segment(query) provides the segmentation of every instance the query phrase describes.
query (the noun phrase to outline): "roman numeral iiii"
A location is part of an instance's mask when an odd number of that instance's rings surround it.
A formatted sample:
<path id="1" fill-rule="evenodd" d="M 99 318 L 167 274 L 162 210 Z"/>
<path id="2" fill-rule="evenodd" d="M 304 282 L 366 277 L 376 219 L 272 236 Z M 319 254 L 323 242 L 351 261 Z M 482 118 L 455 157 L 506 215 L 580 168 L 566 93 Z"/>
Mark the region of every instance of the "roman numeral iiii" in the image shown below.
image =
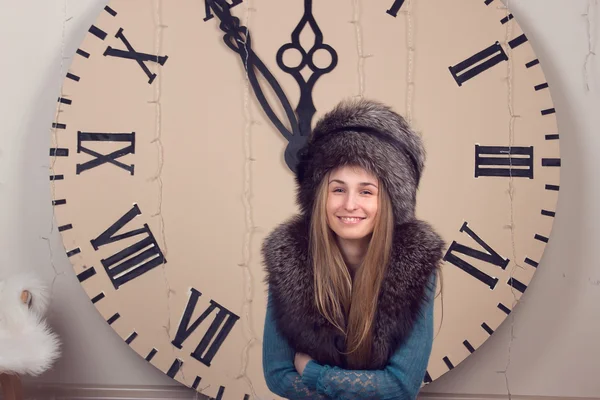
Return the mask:
<path id="1" fill-rule="evenodd" d="M 171 343 L 180 350 L 182 347 L 182 343 L 215 311 L 216 315 L 191 356 L 206 366 L 210 366 L 213 359 L 221 346 L 233 328 L 239 317 L 221 305 L 210 299 L 210 304 L 194 322 L 190 325 L 191 318 L 199 299 L 202 294 L 194 288 L 191 288 L 191 294 L 181 319 L 175 338 Z"/>
<path id="2" fill-rule="evenodd" d="M 464 260 L 457 255 L 459 253 L 485 262 L 491 265 L 497 266 L 504 270 L 509 263 L 509 259 L 505 259 L 495 251 L 474 232 L 468 227 L 468 223 L 464 222 L 459 232 L 464 232 L 483 248 L 486 252 L 472 248 L 466 246 L 453 241 L 444 257 L 444 260 L 456 266 L 493 290 L 499 279 L 490 276 Z"/>
<path id="3" fill-rule="evenodd" d="M 116 233 L 133 220 L 136 216 L 141 215 L 141 211 L 136 203 L 132 208 L 95 239 L 90 241 L 95 250 L 112 243 L 116 243 L 120 244 L 119 250 L 110 257 L 100 260 L 113 285 L 117 289 L 124 284 L 144 274 L 158 266 L 167 262 L 164 256 L 147 224 L 143 224 L 141 228 L 135 229 L 119 234 Z M 139 240 L 135 243 L 129 244 L 132 241 L 126 241 L 127 245 L 119 243 L 125 239 L 139 236 Z M 116 245 L 111 247 L 115 249 Z"/>

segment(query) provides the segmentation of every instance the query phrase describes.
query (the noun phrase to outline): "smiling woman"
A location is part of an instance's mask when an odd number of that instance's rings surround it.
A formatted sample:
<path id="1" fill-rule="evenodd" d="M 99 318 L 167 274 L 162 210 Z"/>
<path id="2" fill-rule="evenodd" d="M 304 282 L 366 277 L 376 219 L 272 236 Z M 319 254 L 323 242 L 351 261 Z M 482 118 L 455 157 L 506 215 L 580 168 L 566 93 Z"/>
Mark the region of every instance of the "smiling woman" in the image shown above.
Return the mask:
<path id="1" fill-rule="evenodd" d="M 319 121 L 302 153 L 297 174 L 299 201 L 304 212 L 276 229 L 266 240 L 264 247 L 270 299 L 265 322 L 263 363 L 266 382 L 274 393 L 293 399 L 308 395 L 348 399 L 383 398 L 393 394 L 402 398 L 415 398 L 424 376 L 432 345 L 433 317 L 433 290 L 442 255 L 443 242 L 436 232 L 424 222 L 415 219 L 415 196 L 424 162 L 423 143 L 402 117 L 381 103 L 363 100 L 343 102 Z M 419 160 L 417 174 L 413 171 L 409 159 Z M 406 148 L 405 152 L 396 151 L 398 147 Z"/>
<path id="2" fill-rule="evenodd" d="M 370 235 L 373 231 L 378 213 L 378 180 L 374 175 L 363 169 L 358 167 L 344 166 L 331 172 L 328 179 L 324 180 L 328 187 L 328 192 L 326 197 L 327 221 L 329 226 L 337 236 L 339 245 L 343 248 L 347 248 L 347 256 L 352 247 L 351 242 L 356 241 L 358 246 L 365 248 Z M 357 264 L 350 259 L 351 266 Z M 349 262 L 346 255 L 345 260 Z"/>

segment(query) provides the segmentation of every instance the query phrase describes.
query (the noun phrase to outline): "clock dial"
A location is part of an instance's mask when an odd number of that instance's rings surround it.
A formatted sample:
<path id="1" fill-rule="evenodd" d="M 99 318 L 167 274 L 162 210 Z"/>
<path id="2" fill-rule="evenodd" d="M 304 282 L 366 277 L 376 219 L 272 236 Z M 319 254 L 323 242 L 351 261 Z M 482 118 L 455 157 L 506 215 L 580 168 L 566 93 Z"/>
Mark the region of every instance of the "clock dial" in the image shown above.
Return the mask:
<path id="1" fill-rule="evenodd" d="M 428 157 L 417 200 L 417 216 L 432 223 L 447 243 L 443 266 L 443 296 L 436 298 L 436 335 L 425 382 L 439 378 L 475 351 L 507 317 L 533 277 L 550 236 L 559 186 L 560 154 L 555 112 L 543 71 L 525 34 L 497 0 L 347 2 L 340 0 L 324 2 L 259 0 L 226 2 L 114 0 L 101 13 L 77 51 L 58 100 L 59 118 L 53 122 L 50 181 L 57 226 L 78 279 L 101 315 L 134 351 L 172 378 L 216 398 L 240 399 L 269 395 L 262 375 L 261 344 L 266 298 L 260 252 L 261 241 L 278 224 L 297 212 L 293 174 L 295 155 L 316 119 L 345 97 L 360 96 L 380 100 L 406 116 L 424 138 Z"/>

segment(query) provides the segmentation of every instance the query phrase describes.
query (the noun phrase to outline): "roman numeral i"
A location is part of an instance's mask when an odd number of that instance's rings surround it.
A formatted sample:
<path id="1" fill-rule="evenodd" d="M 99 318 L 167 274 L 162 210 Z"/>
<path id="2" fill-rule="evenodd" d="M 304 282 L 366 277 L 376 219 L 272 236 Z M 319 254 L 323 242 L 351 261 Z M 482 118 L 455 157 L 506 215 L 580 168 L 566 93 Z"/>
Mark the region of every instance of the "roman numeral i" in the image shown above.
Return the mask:
<path id="1" fill-rule="evenodd" d="M 132 208 L 101 234 L 96 238 L 90 241 L 95 250 L 112 243 L 119 242 L 128 238 L 139 236 L 140 240 L 125 247 L 121 246 L 119 251 L 115 252 L 111 257 L 100 260 L 115 289 L 117 289 L 124 284 L 144 274 L 158 266 L 167 262 L 152 233 L 147 224 L 143 224 L 143 227 L 118 234 L 117 233 L 137 216 L 142 214 L 136 203 Z"/>
<path id="2" fill-rule="evenodd" d="M 218 303 L 210 299 L 210 304 L 198 318 L 190 325 L 191 318 L 199 299 L 202 294 L 194 288 L 191 288 L 191 294 L 183 314 L 175 337 L 172 344 L 181 350 L 183 343 L 207 318 L 210 314 L 216 313 L 212 322 L 191 356 L 206 366 L 210 366 L 213 359 L 221 346 L 233 328 L 239 317 Z"/>

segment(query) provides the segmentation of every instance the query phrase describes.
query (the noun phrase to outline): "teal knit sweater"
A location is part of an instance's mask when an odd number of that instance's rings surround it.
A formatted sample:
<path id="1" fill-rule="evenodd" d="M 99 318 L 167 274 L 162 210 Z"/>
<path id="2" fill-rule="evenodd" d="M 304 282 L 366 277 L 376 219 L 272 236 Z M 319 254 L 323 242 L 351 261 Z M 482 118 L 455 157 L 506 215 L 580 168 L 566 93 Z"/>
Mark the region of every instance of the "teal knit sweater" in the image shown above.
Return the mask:
<path id="1" fill-rule="evenodd" d="M 297 372 L 294 365 L 295 352 L 278 330 L 274 319 L 271 294 L 269 292 L 263 339 L 263 370 L 267 385 L 274 394 L 290 399 L 388 399 L 411 400 L 416 398 L 424 378 L 431 351 L 433 336 L 434 289 L 428 291 L 428 300 L 424 305 L 411 333 L 391 357 L 386 367 L 381 370 L 347 370 L 336 367 L 320 364 L 313 360 L 307 364 L 301 377 Z"/>

